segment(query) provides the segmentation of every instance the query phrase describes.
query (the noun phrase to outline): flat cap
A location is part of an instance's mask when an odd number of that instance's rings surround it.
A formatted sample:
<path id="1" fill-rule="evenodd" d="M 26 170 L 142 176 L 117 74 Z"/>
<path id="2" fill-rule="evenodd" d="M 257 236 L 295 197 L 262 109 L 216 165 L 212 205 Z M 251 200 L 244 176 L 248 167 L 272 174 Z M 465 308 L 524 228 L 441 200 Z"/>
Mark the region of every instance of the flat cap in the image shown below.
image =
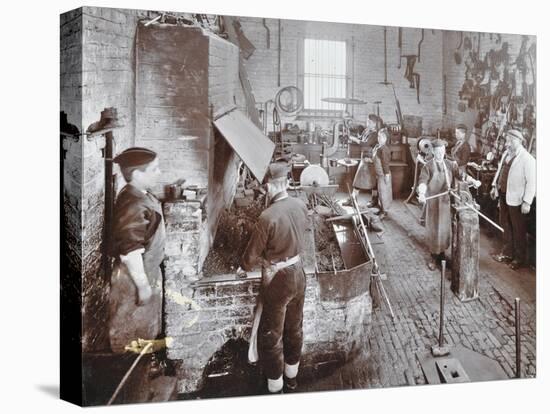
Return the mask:
<path id="1" fill-rule="evenodd" d="M 459 124 L 454 128 L 457 129 L 467 131 L 468 129 L 465 124 L 461 123 Z"/>
<path id="2" fill-rule="evenodd" d="M 522 133 L 519 130 L 515 129 L 511 129 L 506 132 L 506 136 L 510 136 L 511 137 L 516 138 L 523 142 L 524 141 L 524 137 Z"/>
<path id="3" fill-rule="evenodd" d="M 432 141 L 431 140 L 432 147 L 436 148 L 437 147 L 445 147 L 448 145 L 446 141 L 438 138 Z"/>
<path id="4" fill-rule="evenodd" d="M 286 178 L 288 175 L 288 171 L 289 171 L 288 167 L 286 163 L 278 162 L 274 163 L 271 163 L 268 167 L 265 178 L 265 179 L 268 183 L 269 181 L 281 178 Z"/>
<path id="5" fill-rule="evenodd" d="M 147 164 L 153 161 L 156 157 L 157 153 L 149 149 L 140 147 L 132 147 L 125 150 L 115 157 L 113 161 L 118 164 L 123 168 L 135 167 Z"/>

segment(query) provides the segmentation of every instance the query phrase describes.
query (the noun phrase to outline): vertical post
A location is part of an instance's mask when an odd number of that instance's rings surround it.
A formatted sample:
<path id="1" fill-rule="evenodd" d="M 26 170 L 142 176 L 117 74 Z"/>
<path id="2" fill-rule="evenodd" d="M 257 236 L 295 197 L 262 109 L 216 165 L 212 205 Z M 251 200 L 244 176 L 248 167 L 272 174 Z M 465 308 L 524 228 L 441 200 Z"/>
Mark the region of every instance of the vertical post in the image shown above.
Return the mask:
<path id="1" fill-rule="evenodd" d="M 384 26 L 384 71 L 384 83 L 386 84 L 388 83 L 387 76 L 387 28 L 388 27 Z"/>
<path id="2" fill-rule="evenodd" d="M 515 298 L 515 335 L 516 357 L 516 378 L 521 378 L 521 358 L 520 327 L 520 298 Z"/>
<path id="3" fill-rule="evenodd" d="M 104 218 L 104 227 L 103 264 L 104 276 L 105 280 L 109 280 L 111 271 L 111 263 L 110 259 L 111 249 L 111 237 L 112 231 L 114 188 L 113 183 L 113 133 L 110 131 L 105 134 L 105 146 L 104 150 L 105 168 L 105 195 Z"/>
<path id="4" fill-rule="evenodd" d="M 441 263 L 442 267 L 441 275 L 440 298 L 440 319 L 439 342 L 439 347 L 441 348 L 443 347 L 444 337 L 443 331 L 444 327 L 444 317 L 445 295 L 445 279 L 446 261 L 442 259 Z"/>
<path id="5" fill-rule="evenodd" d="M 279 88 L 281 85 L 281 35 L 281 19 L 278 19 L 278 67 L 277 84 Z"/>

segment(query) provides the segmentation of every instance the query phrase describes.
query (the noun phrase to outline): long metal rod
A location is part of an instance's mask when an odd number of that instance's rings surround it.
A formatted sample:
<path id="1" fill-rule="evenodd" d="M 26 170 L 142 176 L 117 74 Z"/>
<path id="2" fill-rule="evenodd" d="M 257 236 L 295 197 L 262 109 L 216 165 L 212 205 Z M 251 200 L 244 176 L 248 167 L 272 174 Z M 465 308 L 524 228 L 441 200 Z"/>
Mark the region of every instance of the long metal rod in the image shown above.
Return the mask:
<path id="1" fill-rule="evenodd" d="M 367 243 L 367 252 L 373 261 L 373 269 L 375 269 L 375 271 L 378 271 L 378 265 L 371 245 L 368 236 L 360 211 L 355 195 L 352 193 L 350 193 L 350 198 L 351 198 L 353 202 L 354 208 L 356 211 L 360 225 L 365 237 L 365 239 Z"/>
<path id="2" fill-rule="evenodd" d="M 515 335 L 516 357 L 516 378 L 521 378 L 521 343 L 520 338 L 521 334 L 520 321 L 520 298 L 515 298 Z"/>
<path id="3" fill-rule="evenodd" d="M 444 196 L 449 194 L 449 191 L 445 191 L 445 192 L 440 193 L 426 197 L 425 199 L 428 200 Z"/>
<path id="4" fill-rule="evenodd" d="M 439 347 L 442 348 L 444 340 L 444 319 L 445 297 L 445 281 L 446 261 L 442 259 L 441 264 L 442 268 L 441 273 L 440 299 L 440 316 L 439 339 Z"/>
<path id="5" fill-rule="evenodd" d="M 368 235 L 355 195 L 350 191 L 350 197 L 353 203 L 354 208 L 356 211 L 363 235 L 360 239 L 365 241 L 367 245 L 367 254 L 372 258 L 373 265 L 371 273 L 371 277 L 374 277 L 376 285 L 384 299 L 389 308 L 392 321 L 394 321 L 395 317 L 392 307 L 386 292 L 383 286 L 382 282 L 380 278 L 380 272 L 372 246 L 369 239 Z"/>
<path id="6" fill-rule="evenodd" d="M 379 274 L 377 274 L 375 279 L 377 284 L 377 286 L 383 297 L 389 309 L 392 320 L 393 322 L 395 318 L 395 317 L 389 298 L 386 292 L 381 279 L 380 278 Z"/>
<path id="7" fill-rule="evenodd" d="M 108 401 L 107 405 L 111 405 L 114 401 L 118 395 L 124 385 L 135 368 L 140 360 L 149 350 L 153 346 L 153 342 L 149 342 L 143 349 L 137 357 L 120 382 L 112 396 Z"/>
<path id="8" fill-rule="evenodd" d="M 488 217 L 479 211 L 472 205 L 470 203 L 464 202 L 463 202 L 465 206 L 472 210 L 473 211 L 496 228 L 502 232 L 504 233 L 504 229 Z M 461 197 L 453 191 L 449 189 L 449 191 L 444 192 L 427 197 L 426 196 L 426 201 L 432 199 L 440 197 L 449 194 L 462 201 Z"/>
<path id="9" fill-rule="evenodd" d="M 475 207 L 470 204 L 464 201 L 464 205 L 469 208 L 476 213 L 481 217 L 491 224 L 496 228 L 502 232 L 504 233 L 504 229 L 492 220 L 486 216 L 482 213 L 478 211 Z M 459 195 L 452 191 L 449 193 L 460 200 L 462 199 Z"/>
<path id="10" fill-rule="evenodd" d="M 405 201 L 405 204 L 409 202 L 412 198 L 415 192 L 417 182 L 418 178 L 417 179 L 418 171 L 418 167 L 419 161 L 417 160 L 415 160 L 415 167 L 414 172 L 413 185 L 411 188 L 411 192 Z"/>

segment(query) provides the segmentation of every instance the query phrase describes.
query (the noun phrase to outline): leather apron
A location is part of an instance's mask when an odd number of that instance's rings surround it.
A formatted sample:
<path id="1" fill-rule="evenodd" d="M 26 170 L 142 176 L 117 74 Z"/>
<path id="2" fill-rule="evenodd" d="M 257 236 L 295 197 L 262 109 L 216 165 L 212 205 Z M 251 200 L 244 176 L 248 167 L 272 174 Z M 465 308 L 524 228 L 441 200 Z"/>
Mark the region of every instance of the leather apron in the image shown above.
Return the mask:
<path id="1" fill-rule="evenodd" d="M 362 159 L 357 169 L 354 179 L 353 183 L 353 187 L 362 190 L 370 190 L 376 187 L 376 182 L 374 176 L 374 169 L 372 161 L 368 160 Z"/>
<path id="2" fill-rule="evenodd" d="M 155 210 L 162 218 L 142 257 L 145 272 L 153 292 L 152 296 L 148 303 L 141 306 L 137 305 L 138 296 L 137 289 L 125 265 L 118 260 L 113 270 L 111 281 L 111 285 L 109 309 L 110 314 L 109 327 L 109 338 L 112 351 L 116 353 L 124 352 L 124 347 L 137 338 L 148 339 L 154 339 L 161 333 L 162 325 L 162 311 L 163 283 L 160 265 L 164 259 L 165 251 L 165 227 L 161 204 L 155 197 L 148 193 L 147 194 Z"/>
<path id="3" fill-rule="evenodd" d="M 374 156 L 374 168 L 377 179 L 378 198 L 382 210 L 387 212 L 389 209 L 393 200 L 392 191 L 392 187 L 391 176 L 388 184 L 385 180 L 385 175 L 382 166 L 381 160 L 379 156 Z"/>
<path id="4" fill-rule="evenodd" d="M 451 211 L 450 196 L 446 194 L 426 202 L 426 226 L 428 233 L 428 246 L 431 253 L 436 254 L 442 253 L 449 247 L 451 240 Z M 427 184 L 427 196 L 438 194 L 449 190 L 452 180 L 452 173 L 449 167 L 443 165 L 446 161 L 439 163 L 434 161 L 434 172 L 430 180 Z"/>

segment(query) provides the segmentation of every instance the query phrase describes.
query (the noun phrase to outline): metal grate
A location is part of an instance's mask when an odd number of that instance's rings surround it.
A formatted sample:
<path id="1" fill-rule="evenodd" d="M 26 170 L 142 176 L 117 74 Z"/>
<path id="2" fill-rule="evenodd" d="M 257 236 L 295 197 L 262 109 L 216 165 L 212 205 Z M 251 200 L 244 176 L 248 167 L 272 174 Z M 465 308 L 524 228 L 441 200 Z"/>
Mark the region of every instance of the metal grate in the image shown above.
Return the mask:
<path id="1" fill-rule="evenodd" d="M 338 112 L 344 111 L 346 105 L 324 102 L 320 100 L 323 98 L 331 97 L 334 98 L 345 98 L 347 90 L 346 45 L 346 41 L 337 41 L 314 39 L 304 39 L 304 47 L 303 51 L 304 55 L 303 76 L 304 108 L 306 112 L 319 114 L 325 113 L 328 115 Z"/>

